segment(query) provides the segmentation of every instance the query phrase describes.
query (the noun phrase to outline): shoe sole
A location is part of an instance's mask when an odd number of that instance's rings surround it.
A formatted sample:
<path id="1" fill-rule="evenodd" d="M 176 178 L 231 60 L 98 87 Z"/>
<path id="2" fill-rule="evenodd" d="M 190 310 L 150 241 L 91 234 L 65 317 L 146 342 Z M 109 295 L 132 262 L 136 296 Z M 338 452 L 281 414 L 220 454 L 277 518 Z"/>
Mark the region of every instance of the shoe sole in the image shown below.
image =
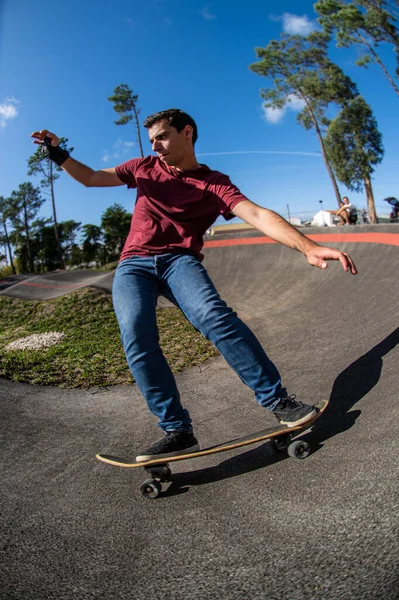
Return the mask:
<path id="1" fill-rule="evenodd" d="M 144 462 L 159 459 L 182 455 L 192 453 L 201 449 L 198 443 L 188 448 L 178 451 L 168 453 L 158 454 L 148 454 L 140 455 L 136 456 L 136 462 Z"/>
<path id="2" fill-rule="evenodd" d="M 309 413 L 300 419 L 294 422 L 291 421 L 289 422 L 283 420 L 279 420 L 279 421 L 281 425 L 285 425 L 288 427 L 295 427 L 306 423 L 311 420 L 316 416 L 317 412 L 318 411 L 314 410 L 310 413 Z"/>

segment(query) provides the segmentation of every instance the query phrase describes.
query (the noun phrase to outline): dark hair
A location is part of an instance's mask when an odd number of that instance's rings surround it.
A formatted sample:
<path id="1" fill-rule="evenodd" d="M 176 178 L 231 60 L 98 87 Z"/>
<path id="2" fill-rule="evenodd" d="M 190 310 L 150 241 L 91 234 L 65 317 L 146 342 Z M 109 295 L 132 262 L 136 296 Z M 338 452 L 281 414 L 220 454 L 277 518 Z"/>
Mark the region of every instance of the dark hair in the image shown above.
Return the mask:
<path id="1" fill-rule="evenodd" d="M 179 134 L 182 131 L 186 125 L 190 125 L 193 129 L 192 141 L 194 145 L 198 137 L 197 125 L 191 116 L 179 109 L 168 109 L 154 114 L 147 117 L 144 122 L 144 127 L 148 129 L 152 127 L 156 123 L 162 120 L 167 120 L 168 124 L 176 129 Z"/>

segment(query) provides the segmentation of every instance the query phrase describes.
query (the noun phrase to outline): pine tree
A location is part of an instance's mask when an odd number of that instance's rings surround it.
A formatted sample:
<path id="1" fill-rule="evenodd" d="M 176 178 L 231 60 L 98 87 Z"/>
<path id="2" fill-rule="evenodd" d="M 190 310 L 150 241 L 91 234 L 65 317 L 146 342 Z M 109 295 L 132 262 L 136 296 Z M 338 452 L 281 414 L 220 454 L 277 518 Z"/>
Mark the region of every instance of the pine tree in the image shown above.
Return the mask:
<path id="1" fill-rule="evenodd" d="M 328 156 L 339 180 L 349 189 L 355 191 L 363 191 L 364 187 L 366 192 L 369 218 L 371 223 L 378 223 L 371 181 L 371 176 L 374 170 L 374 166 L 381 162 L 384 154 L 381 134 L 371 109 L 362 96 L 358 96 L 345 105 L 334 120 L 330 124 L 325 140 L 325 145 Z"/>
<path id="2" fill-rule="evenodd" d="M 137 138 L 140 150 L 141 157 L 144 157 L 141 137 L 140 126 L 138 116 L 141 110 L 137 108 L 138 94 L 134 95 L 132 91 L 127 84 L 121 84 L 115 88 L 113 96 L 109 97 L 108 100 L 114 103 L 114 109 L 121 117 L 114 123 L 117 125 L 124 125 L 128 123 L 133 119 L 135 121 Z"/>

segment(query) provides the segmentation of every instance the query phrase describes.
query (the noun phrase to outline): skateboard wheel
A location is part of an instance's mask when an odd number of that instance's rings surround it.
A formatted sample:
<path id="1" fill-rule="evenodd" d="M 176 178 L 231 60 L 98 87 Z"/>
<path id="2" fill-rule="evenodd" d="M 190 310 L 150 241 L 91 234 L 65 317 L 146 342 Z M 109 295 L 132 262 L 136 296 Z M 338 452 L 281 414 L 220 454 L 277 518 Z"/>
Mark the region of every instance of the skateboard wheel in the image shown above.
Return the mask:
<path id="1" fill-rule="evenodd" d="M 310 445 L 306 441 L 302 440 L 298 440 L 291 443 L 288 447 L 288 455 L 291 457 L 301 459 L 308 457 L 311 451 Z"/>
<path id="2" fill-rule="evenodd" d="M 162 486 L 160 482 L 154 479 L 148 479 L 141 484 L 140 488 L 142 496 L 149 499 L 153 499 L 157 498 L 160 494 L 162 490 Z"/>

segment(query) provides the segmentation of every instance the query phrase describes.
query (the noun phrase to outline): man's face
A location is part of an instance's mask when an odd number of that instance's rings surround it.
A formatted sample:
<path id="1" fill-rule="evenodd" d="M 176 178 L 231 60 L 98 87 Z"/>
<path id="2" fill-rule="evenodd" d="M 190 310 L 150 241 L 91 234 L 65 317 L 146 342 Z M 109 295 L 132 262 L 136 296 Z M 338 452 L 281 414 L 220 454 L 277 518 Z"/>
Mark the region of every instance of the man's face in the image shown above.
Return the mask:
<path id="1" fill-rule="evenodd" d="M 152 146 L 152 150 L 157 153 L 158 157 L 169 166 L 175 166 L 182 162 L 187 155 L 192 153 L 192 145 L 191 141 L 192 129 L 188 124 L 179 134 L 174 127 L 170 126 L 165 119 L 156 123 L 148 130 L 150 142 Z"/>

